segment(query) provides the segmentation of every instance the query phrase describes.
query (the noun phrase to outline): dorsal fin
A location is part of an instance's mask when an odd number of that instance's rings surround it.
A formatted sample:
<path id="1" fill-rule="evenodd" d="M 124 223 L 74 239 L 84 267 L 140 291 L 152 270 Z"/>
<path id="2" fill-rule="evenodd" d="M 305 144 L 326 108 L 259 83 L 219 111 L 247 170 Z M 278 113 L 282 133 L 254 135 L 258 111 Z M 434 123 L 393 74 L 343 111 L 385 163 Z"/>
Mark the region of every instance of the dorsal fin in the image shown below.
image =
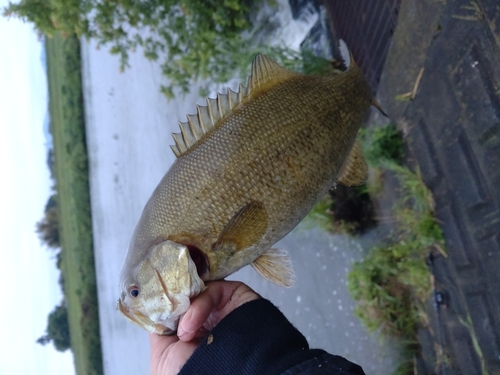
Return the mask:
<path id="1" fill-rule="evenodd" d="M 228 89 L 227 94 L 217 94 L 217 99 L 207 98 L 207 106 L 197 106 L 197 115 L 187 115 L 187 122 L 179 122 L 181 133 L 171 133 L 176 145 L 170 146 L 176 156 L 179 157 L 186 153 L 206 136 L 212 129 L 216 129 L 220 124 L 222 119 L 229 114 L 241 103 L 242 103 L 249 94 L 249 90 L 240 84 L 238 93 Z"/>
<path id="2" fill-rule="evenodd" d="M 251 74 L 248 80 L 248 88 L 252 94 L 262 88 L 271 86 L 284 81 L 294 76 L 298 75 L 298 73 L 293 72 L 283 67 L 265 55 L 258 54 L 253 61 L 252 66 Z"/>

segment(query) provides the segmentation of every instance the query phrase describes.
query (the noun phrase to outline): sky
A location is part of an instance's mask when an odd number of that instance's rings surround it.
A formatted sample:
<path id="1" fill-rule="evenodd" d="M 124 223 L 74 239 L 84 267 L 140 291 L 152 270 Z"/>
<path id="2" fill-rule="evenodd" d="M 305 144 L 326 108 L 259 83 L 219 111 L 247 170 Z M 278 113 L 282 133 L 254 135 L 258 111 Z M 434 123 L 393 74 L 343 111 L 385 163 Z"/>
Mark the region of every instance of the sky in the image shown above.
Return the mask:
<path id="1" fill-rule="evenodd" d="M 35 225 L 43 216 L 45 204 L 51 193 L 52 184 L 46 164 L 47 142 L 43 132 L 43 124 L 48 111 L 47 84 L 41 57 L 43 45 L 30 25 L 13 18 L 8 19 L 0 15 L 0 173 L 1 177 L 0 212 L 0 235 L 2 260 L 0 264 L 0 284 L 3 288 L 0 315 L 0 374 L 74 374 L 73 358 L 70 350 L 63 353 L 57 352 L 51 344 L 44 346 L 36 344 L 36 340 L 45 333 L 48 315 L 62 299 L 58 283 L 59 273 L 55 266 L 54 252 L 42 245 L 35 232 Z M 0 10 L 7 6 L 8 0 L 0 0 Z"/>

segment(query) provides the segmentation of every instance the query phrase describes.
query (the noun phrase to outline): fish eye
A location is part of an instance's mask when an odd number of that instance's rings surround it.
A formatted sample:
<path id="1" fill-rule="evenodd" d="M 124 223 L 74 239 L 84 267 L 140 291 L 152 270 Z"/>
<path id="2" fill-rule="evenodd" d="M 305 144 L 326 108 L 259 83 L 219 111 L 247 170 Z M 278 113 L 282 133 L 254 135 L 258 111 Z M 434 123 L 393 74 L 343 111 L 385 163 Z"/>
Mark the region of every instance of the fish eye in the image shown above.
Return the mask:
<path id="1" fill-rule="evenodd" d="M 133 287 L 129 290 L 129 294 L 133 297 L 138 297 L 139 293 L 139 288 L 135 287 Z"/>

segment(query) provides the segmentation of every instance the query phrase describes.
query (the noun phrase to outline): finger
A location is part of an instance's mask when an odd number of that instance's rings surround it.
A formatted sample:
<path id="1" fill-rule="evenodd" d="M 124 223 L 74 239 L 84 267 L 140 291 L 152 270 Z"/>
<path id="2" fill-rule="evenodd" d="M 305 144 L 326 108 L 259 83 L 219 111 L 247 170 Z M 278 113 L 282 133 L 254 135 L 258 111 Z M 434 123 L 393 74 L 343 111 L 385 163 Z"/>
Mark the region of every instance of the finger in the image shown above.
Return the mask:
<path id="1" fill-rule="evenodd" d="M 150 348 L 150 358 L 151 374 L 162 374 L 162 368 L 165 367 L 168 356 L 169 349 L 174 344 L 179 341 L 177 336 L 163 336 L 153 333 L 149 334 Z"/>
<path id="2" fill-rule="evenodd" d="M 231 283 L 226 287 L 220 282 L 207 283 L 207 288 L 203 293 L 192 299 L 189 309 L 181 319 L 178 330 L 178 335 L 181 340 L 188 341 L 197 335 L 198 332 L 203 326 L 214 309 L 216 309 L 219 305 L 223 296 L 225 288 L 238 288 Z"/>
<path id="3" fill-rule="evenodd" d="M 262 297 L 245 284 L 237 282 L 238 286 L 233 291 L 232 289 L 231 294 L 225 294 L 230 292 L 227 288 L 218 306 L 215 311 L 217 315 L 218 320 L 216 320 L 216 324 L 235 309 L 243 304 L 256 299 L 260 298 Z"/>
<path id="4" fill-rule="evenodd" d="M 149 338 L 151 350 L 152 357 L 154 352 L 161 352 L 165 351 L 168 347 L 178 341 L 179 341 L 178 337 L 176 335 L 170 336 L 164 336 L 153 333 L 149 334 Z"/>
<path id="5" fill-rule="evenodd" d="M 188 343 L 180 342 L 177 336 L 162 336 L 155 334 L 150 334 L 149 336 L 151 349 L 151 357 L 150 366 L 152 375 L 172 375 L 177 374 L 197 348 L 199 344 L 200 340 L 194 340 Z"/>
<path id="6" fill-rule="evenodd" d="M 212 329 L 220 320 L 237 307 L 244 303 L 254 299 L 260 298 L 260 296 L 247 286 L 241 282 L 219 281 L 207 283 L 207 289 L 191 301 L 191 305 L 186 313 L 181 319 L 178 331 L 179 338 L 183 341 L 188 341 L 195 337 L 200 329 L 206 324 L 210 317 L 210 322 L 208 329 Z"/>

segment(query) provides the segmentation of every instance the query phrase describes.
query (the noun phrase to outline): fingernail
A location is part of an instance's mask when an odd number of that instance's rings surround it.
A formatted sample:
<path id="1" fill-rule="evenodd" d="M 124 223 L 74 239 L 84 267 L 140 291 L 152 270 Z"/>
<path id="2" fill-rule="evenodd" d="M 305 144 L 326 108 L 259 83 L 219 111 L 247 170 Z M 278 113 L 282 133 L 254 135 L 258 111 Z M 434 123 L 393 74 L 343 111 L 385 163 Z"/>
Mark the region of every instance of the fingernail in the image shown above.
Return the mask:
<path id="1" fill-rule="evenodd" d="M 180 337 L 184 336 L 187 333 L 181 325 L 179 325 L 177 332 L 177 336 Z"/>
<path id="2" fill-rule="evenodd" d="M 181 325 L 179 325 L 177 333 L 178 337 L 181 337 L 189 333 L 193 333 L 194 331 L 186 329 Z"/>
<path id="3" fill-rule="evenodd" d="M 188 311 L 181 319 L 178 329 L 178 337 L 184 336 L 186 334 L 192 332 L 184 327 L 184 326 L 188 326 L 191 319 L 191 313 Z"/>

